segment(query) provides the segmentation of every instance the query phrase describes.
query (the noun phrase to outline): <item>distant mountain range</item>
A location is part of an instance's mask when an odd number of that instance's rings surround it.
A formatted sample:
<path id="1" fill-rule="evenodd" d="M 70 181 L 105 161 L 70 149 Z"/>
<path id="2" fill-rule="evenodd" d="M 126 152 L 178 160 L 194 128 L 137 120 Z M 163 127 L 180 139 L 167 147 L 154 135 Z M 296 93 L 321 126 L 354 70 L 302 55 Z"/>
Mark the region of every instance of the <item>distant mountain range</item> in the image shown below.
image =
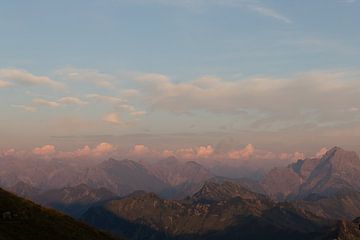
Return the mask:
<path id="1" fill-rule="evenodd" d="M 45 161 L 44 166 L 37 161 L 26 163 L 22 169 L 18 162 L 11 160 L 0 161 L 0 183 L 9 190 L 19 195 L 83 220 L 101 229 L 107 230 L 119 236 L 134 240 L 149 239 L 255 239 L 360 239 L 358 229 L 360 213 L 360 160 L 355 152 L 347 151 L 335 146 L 322 157 L 300 160 L 288 166 L 271 170 L 259 181 L 244 178 L 236 179 L 216 175 L 199 163 L 171 158 L 154 161 L 141 162 L 110 159 L 99 163 L 86 166 L 71 165 L 57 161 Z"/>
<path id="2" fill-rule="evenodd" d="M 175 158 L 168 158 L 159 161 L 143 163 L 129 160 L 120 160 L 110 159 L 91 166 L 86 166 L 71 165 L 57 161 L 44 161 L 44 165 L 37 161 L 30 161 L 22 167 L 15 161 L 4 161 L 0 162 L 0 167 L 3 166 L 3 170 L 0 171 L 0 185 L 22 196 L 29 197 L 33 200 L 32 195 L 44 191 L 69 187 L 74 187 L 81 184 L 85 184 L 93 189 L 105 188 L 119 196 L 125 196 L 137 190 L 151 191 L 170 198 L 182 198 L 198 190 L 203 182 L 216 176 L 201 165 L 195 162 L 189 162 L 181 161 Z"/>

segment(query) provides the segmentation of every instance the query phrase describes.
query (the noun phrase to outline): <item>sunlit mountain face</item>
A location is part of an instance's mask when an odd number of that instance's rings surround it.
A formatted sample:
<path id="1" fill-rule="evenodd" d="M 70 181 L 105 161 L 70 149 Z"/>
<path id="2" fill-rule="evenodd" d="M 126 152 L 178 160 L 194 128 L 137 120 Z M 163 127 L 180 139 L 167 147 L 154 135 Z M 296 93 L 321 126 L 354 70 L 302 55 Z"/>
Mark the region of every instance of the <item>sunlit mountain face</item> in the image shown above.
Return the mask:
<path id="1" fill-rule="evenodd" d="M 51 235 L 63 239 L 166 239 L 170 240 L 247 239 L 253 240 L 272 239 L 340 239 L 345 240 L 360 239 L 360 162 L 359 158 L 360 114 L 360 61 L 359 0 L 298 1 L 252 0 L 103 0 L 24 1 L 1 1 L 0 10 L 0 240 L 48 239 Z"/>

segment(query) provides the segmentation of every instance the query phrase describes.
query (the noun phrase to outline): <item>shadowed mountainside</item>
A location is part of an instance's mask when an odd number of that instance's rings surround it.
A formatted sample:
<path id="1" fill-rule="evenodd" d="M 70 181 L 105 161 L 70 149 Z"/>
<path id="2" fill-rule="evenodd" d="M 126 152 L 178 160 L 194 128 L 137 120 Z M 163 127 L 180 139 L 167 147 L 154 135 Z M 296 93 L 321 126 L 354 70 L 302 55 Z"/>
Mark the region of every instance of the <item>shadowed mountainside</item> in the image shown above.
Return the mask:
<path id="1" fill-rule="evenodd" d="M 27 240 L 31 239 L 42 240 L 49 240 L 47 239 L 58 240 L 68 239 L 77 240 L 115 240 L 115 238 L 92 228 L 81 222 L 77 221 L 70 217 L 49 209 L 44 208 L 40 206 L 1 189 L 0 190 L 0 240 Z"/>
<path id="2" fill-rule="evenodd" d="M 334 239 L 343 232 L 339 226 L 343 226 L 354 232 L 342 239 L 356 239 L 360 237 L 360 233 L 357 229 L 357 225 L 345 221 L 338 226 L 338 221 L 329 221 L 297 207 L 289 203 L 275 203 L 263 195 L 252 192 L 235 183 L 228 182 L 218 183 L 205 183 L 200 191 L 192 196 L 181 201 L 164 200 L 151 193 L 138 192 L 120 200 L 111 201 L 105 204 L 90 209 L 82 216 L 85 221 L 101 229 L 106 229 L 120 236 L 125 236 L 130 239 L 217 239 L 221 238 L 228 239 L 306 239 Z"/>
<path id="3" fill-rule="evenodd" d="M 74 187 L 68 187 L 46 191 L 33 197 L 34 201 L 44 206 L 53 208 L 69 215 L 77 218 L 81 216 L 88 208 L 97 204 L 113 199 L 117 198 L 117 195 L 104 188 L 94 189 L 91 188 L 85 184 L 81 184 Z"/>

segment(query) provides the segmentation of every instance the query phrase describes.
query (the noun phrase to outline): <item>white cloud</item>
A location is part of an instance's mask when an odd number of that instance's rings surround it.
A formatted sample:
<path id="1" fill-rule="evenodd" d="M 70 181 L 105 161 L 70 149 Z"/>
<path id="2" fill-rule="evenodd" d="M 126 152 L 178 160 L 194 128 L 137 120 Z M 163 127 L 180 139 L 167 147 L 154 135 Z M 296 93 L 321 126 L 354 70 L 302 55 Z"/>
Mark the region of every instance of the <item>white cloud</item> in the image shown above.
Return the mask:
<path id="1" fill-rule="evenodd" d="M 63 90 L 65 87 L 65 85 L 49 78 L 50 77 L 42 76 L 37 76 L 30 73 L 24 70 L 18 69 L 0 69 L 0 78 L 3 85 L 7 84 L 8 87 L 10 83 L 14 84 L 23 85 L 32 85 L 47 86 L 56 89 Z"/>
<path id="2" fill-rule="evenodd" d="M 81 99 L 74 97 L 64 97 L 60 98 L 57 102 L 64 105 L 84 105 L 88 103 L 86 102 L 81 100 Z"/>
<path id="3" fill-rule="evenodd" d="M 11 105 L 12 107 L 21 109 L 26 112 L 36 112 L 37 110 L 37 108 L 31 106 L 21 105 Z"/>
<path id="4" fill-rule="evenodd" d="M 100 102 L 104 102 L 112 104 L 112 105 L 125 104 L 127 103 L 127 100 L 123 99 L 119 97 L 109 96 L 97 94 L 89 94 L 86 96 L 90 99 L 93 99 Z"/>
<path id="5" fill-rule="evenodd" d="M 270 17 L 284 22 L 287 23 L 291 23 L 292 21 L 287 17 L 279 13 L 273 9 L 257 4 L 249 4 L 248 7 L 249 9 L 258 13 L 264 16 Z"/>
<path id="6" fill-rule="evenodd" d="M 48 107 L 53 108 L 59 107 L 61 104 L 57 102 L 53 101 L 50 101 L 45 99 L 39 98 L 33 100 L 33 103 L 40 106 L 44 106 Z"/>
<path id="7" fill-rule="evenodd" d="M 115 78 L 114 76 L 99 72 L 98 70 L 90 69 L 89 69 L 67 68 L 56 71 L 58 75 L 67 79 L 77 81 L 81 81 L 90 82 L 100 87 L 110 89 L 114 88 L 113 81 L 114 83 Z"/>
<path id="8" fill-rule="evenodd" d="M 125 124 L 124 123 L 121 119 L 119 115 L 116 113 L 108 113 L 110 114 L 106 114 L 103 118 L 103 122 L 104 121 L 108 123 L 119 125 Z"/>
<path id="9" fill-rule="evenodd" d="M 173 83 L 169 77 L 159 74 L 141 74 L 136 79 L 144 103 L 148 104 L 151 108 L 180 113 L 184 113 L 202 110 L 214 113 L 247 113 L 247 117 L 253 118 L 254 127 L 277 123 L 283 126 L 290 124 L 302 124 L 306 123 L 331 124 L 346 121 L 353 121 L 360 118 L 358 111 L 343 111 L 358 108 L 360 100 L 360 73 L 355 72 L 331 71 L 329 72 L 314 72 L 296 75 L 291 78 L 281 78 L 255 77 L 233 81 L 229 81 L 209 76 L 187 82 Z"/>
<path id="10" fill-rule="evenodd" d="M 109 96 L 97 94 L 89 94 L 87 96 L 89 99 L 93 99 L 99 102 L 107 103 L 108 104 L 112 105 L 114 109 L 120 111 L 124 111 L 128 113 L 129 115 L 134 116 L 136 117 L 141 116 L 146 114 L 146 111 L 137 110 L 134 106 L 130 105 L 127 100 L 124 99 L 119 97 Z"/>
<path id="11" fill-rule="evenodd" d="M 52 108 L 56 108 L 61 106 L 72 105 L 84 105 L 88 103 L 80 99 L 75 97 L 66 96 L 68 97 L 63 97 L 55 101 L 49 100 L 42 98 L 37 98 L 32 100 L 33 104 L 40 106 L 44 106 Z"/>
<path id="12" fill-rule="evenodd" d="M 120 1 L 124 1 L 141 4 L 156 4 L 175 7 L 183 7 L 189 9 L 194 9 L 212 7 L 227 7 L 243 9 L 248 9 L 258 14 L 263 16 L 272 18 L 287 23 L 293 22 L 287 17 L 280 13 L 276 10 L 267 6 L 266 6 L 259 1 L 255 0 L 170 0 L 172 1 L 166 0 L 117 0 Z"/>
<path id="13" fill-rule="evenodd" d="M 11 83 L 6 81 L 0 80 L 0 90 L 2 88 L 6 88 L 12 85 Z"/>

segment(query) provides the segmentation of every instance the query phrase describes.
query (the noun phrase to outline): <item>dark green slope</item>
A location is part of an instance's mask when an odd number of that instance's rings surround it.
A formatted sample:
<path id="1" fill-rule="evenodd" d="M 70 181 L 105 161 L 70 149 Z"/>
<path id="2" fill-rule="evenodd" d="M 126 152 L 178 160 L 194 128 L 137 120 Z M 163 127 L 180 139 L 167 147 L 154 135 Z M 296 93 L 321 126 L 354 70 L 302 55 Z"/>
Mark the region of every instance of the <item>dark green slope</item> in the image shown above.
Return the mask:
<path id="1" fill-rule="evenodd" d="M 1 189 L 0 190 L 0 240 L 64 240 L 115 240 L 116 238 L 94 229 L 81 222 L 77 221 L 70 217 L 52 210 L 44 208 L 40 206 Z"/>

